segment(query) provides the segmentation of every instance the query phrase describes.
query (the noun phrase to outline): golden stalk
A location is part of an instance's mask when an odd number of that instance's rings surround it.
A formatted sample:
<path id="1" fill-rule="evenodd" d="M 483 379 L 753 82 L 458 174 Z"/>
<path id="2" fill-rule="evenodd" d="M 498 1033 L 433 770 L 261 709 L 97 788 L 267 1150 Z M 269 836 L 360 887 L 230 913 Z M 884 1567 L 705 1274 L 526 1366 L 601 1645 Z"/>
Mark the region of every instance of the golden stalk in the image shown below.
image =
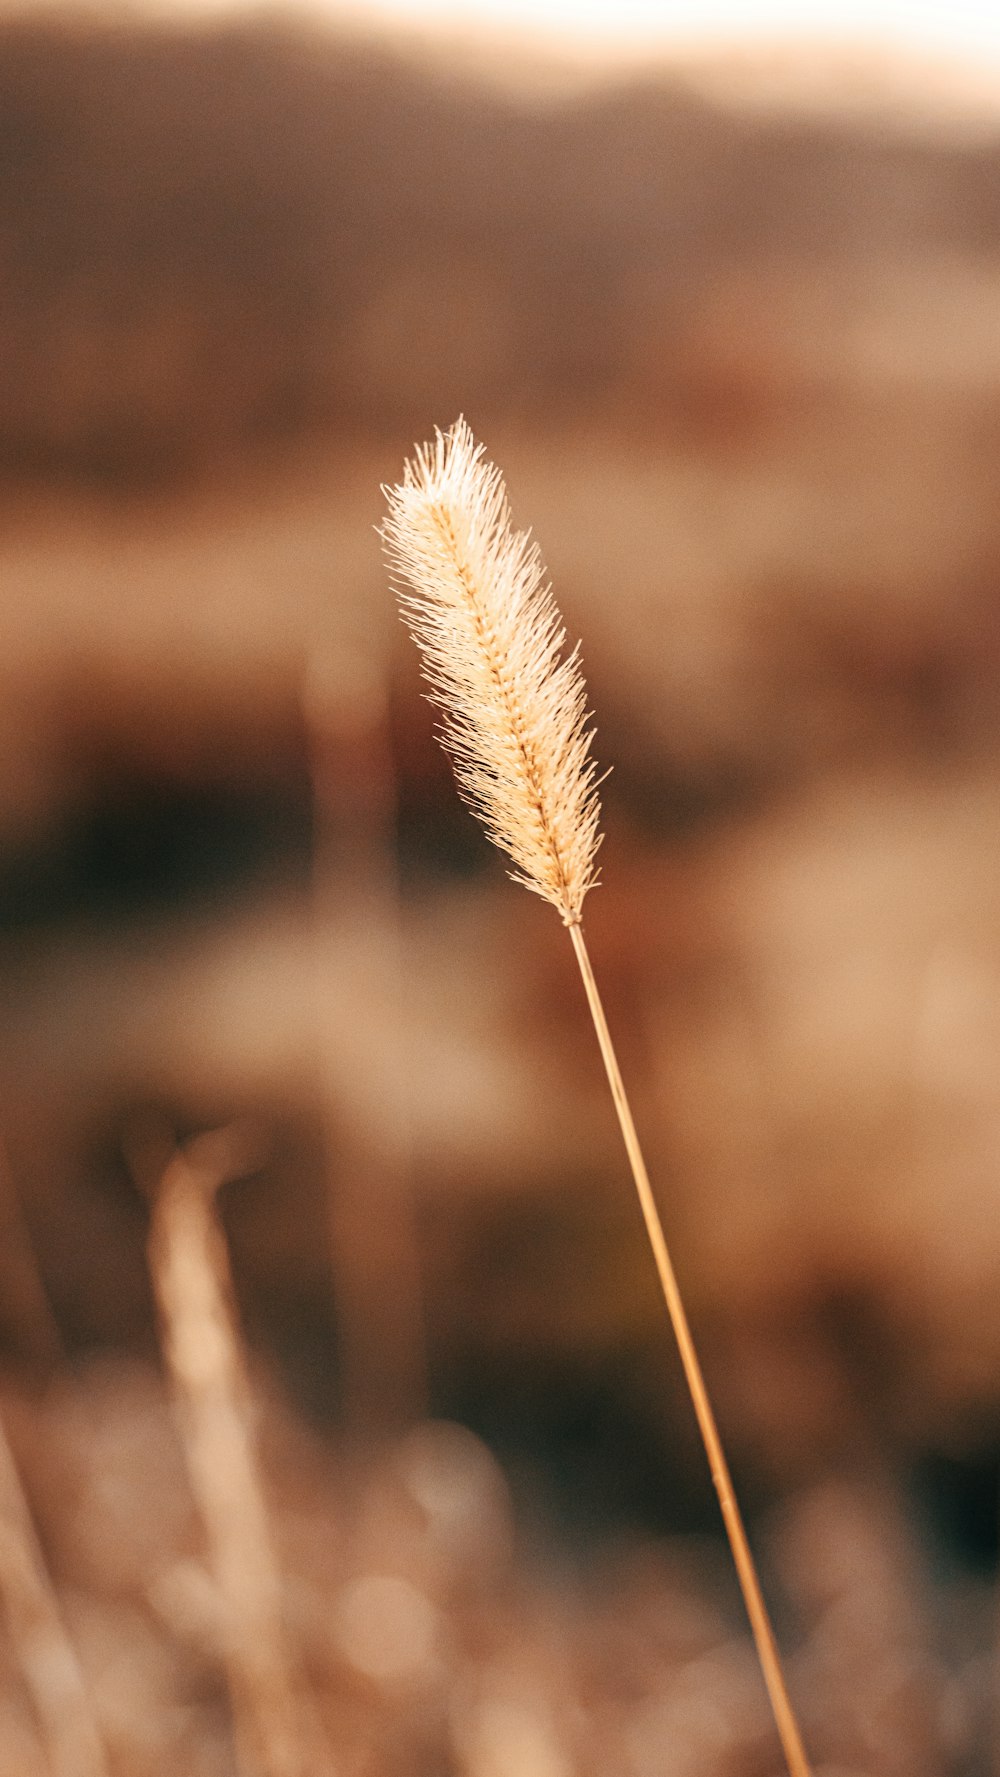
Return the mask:
<path id="1" fill-rule="evenodd" d="M 495 843 L 513 857 L 516 879 L 556 907 L 570 931 L 663 1293 L 681 1356 L 790 1777 L 811 1777 L 784 1672 L 632 1117 L 582 930 L 582 901 L 597 879 L 595 860 L 600 841 L 596 766 L 590 756 L 586 692 L 576 649 L 565 654 L 565 634 L 536 549 L 527 533 L 513 533 L 503 480 L 461 419 L 407 464 L 401 485 L 384 489 L 390 508 L 381 533 L 403 615 L 422 653 L 432 701 L 445 713 L 440 738 L 452 759 L 461 792 Z"/>
<path id="2" fill-rule="evenodd" d="M 281 1578 L 254 1444 L 250 1390 L 236 1324 L 226 1243 L 215 1209 L 215 1193 L 224 1182 L 251 1168 L 244 1130 L 237 1125 L 178 1147 L 162 1167 L 153 1190 L 148 1257 L 192 1490 L 205 1528 L 212 1568 L 224 1614 L 222 1654 L 231 1698 L 239 1768 L 244 1777 L 302 1777 L 315 1768 L 303 1742 L 301 1710 L 282 1618 Z M 150 1175 L 133 1155 L 135 1171 Z"/>

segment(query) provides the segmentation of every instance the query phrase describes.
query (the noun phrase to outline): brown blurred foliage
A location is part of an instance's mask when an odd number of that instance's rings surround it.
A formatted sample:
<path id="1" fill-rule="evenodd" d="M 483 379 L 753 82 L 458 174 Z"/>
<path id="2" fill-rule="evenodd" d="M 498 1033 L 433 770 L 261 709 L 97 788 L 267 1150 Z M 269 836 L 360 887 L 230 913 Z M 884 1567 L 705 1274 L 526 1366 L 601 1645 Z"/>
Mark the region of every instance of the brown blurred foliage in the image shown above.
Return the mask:
<path id="1" fill-rule="evenodd" d="M 261 1168 L 220 1197 L 250 1347 L 300 1404 L 363 1441 L 432 1406 L 491 1439 L 551 1535 L 590 1544 L 624 1524 L 665 1532 L 669 1584 L 642 1564 L 558 1611 L 533 1570 L 489 1631 L 405 1568 L 374 1564 L 421 1593 L 364 1591 L 365 1566 L 301 1578 L 301 1646 L 333 1692 L 343 1770 L 653 1774 L 665 1739 L 732 1777 L 772 1768 L 708 1551 L 694 1557 L 695 1629 L 667 1625 L 669 1683 L 634 1672 L 636 1625 L 678 1611 L 678 1535 L 715 1527 L 562 931 L 511 885 L 458 804 L 392 612 L 371 526 L 413 440 L 464 411 L 506 473 L 518 521 L 537 530 L 573 637 L 581 635 L 608 782 L 604 886 L 588 906 L 588 932 L 720 1411 L 756 1524 L 765 1525 L 804 1635 L 800 1682 L 830 1771 L 970 1772 L 982 1765 L 996 1515 L 1000 1249 L 995 1210 L 1000 1094 L 1000 724 L 998 698 L 1000 137 L 878 103 L 751 105 L 674 68 L 619 82 L 547 89 L 278 16 L 205 24 L 13 17 L 0 24 L 0 1126 L 4 1146 L 0 1323 L 22 1427 L 15 1451 L 91 1677 L 138 1612 L 160 1698 L 122 1704 L 122 1769 L 229 1770 L 217 1675 L 190 1655 L 212 1610 L 188 1550 L 190 1505 L 165 1456 L 161 1574 L 122 1580 L 78 1544 L 95 1519 L 49 1497 L 49 1440 L 71 1439 L 74 1500 L 99 1457 L 104 1413 L 167 1433 L 148 1373 L 127 1367 L 96 1408 L 72 1405 L 71 1364 L 95 1348 L 131 1365 L 155 1350 L 145 1206 L 127 1164 L 137 1127 L 183 1135 L 249 1114 L 263 1130 Z M 424 1651 L 364 1749 L 372 1696 L 319 1619 L 335 1592 L 344 1622 L 399 1615 Z M 290 1539 L 353 1512 L 376 1470 L 333 1482 L 309 1468 L 316 1492 L 297 1505 L 287 1467 L 272 1484 Z M 142 1766 L 132 1728 L 148 1708 L 164 1732 Z M 444 1660 L 440 1640 L 458 1632 L 484 1654 Z"/>

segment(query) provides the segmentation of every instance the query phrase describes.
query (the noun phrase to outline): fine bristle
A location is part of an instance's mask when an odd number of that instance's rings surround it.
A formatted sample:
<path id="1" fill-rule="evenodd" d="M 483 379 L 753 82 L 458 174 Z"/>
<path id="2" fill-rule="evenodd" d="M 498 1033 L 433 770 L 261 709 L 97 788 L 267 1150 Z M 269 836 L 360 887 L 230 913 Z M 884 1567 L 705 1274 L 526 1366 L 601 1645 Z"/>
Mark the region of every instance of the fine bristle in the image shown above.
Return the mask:
<path id="1" fill-rule="evenodd" d="M 390 508 L 381 533 L 404 617 L 422 653 L 433 702 L 445 713 L 440 737 L 453 762 L 461 792 L 493 840 L 517 865 L 513 877 L 557 907 L 567 925 L 579 924 L 584 896 L 595 883 L 600 811 L 587 722 L 586 691 L 577 651 L 564 653 L 565 632 L 534 543 L 527 533 L 512 531 L 503 478 L 462 418 L 407 462 L 401 485 L 384 489 Z"/>

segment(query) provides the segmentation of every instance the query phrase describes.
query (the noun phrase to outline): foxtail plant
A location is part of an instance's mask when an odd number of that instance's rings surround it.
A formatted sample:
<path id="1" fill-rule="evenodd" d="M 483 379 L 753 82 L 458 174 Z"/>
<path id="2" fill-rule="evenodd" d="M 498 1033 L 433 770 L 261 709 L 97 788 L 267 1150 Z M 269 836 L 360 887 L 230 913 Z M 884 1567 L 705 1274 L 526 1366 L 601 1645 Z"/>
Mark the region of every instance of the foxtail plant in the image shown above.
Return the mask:
<path id="1" fill-rule="evenodd" d="M 512 530 L 504 481 L 462 418 L 406 463 L 402 484 L 384 489 L 389 512 L 380 532 L 402 612 L 422 654 L 431 700 L 443 713 L 440 738 L 453 763 L 461 792 L 489 836 L 514 862 L 513 878 L 557 908 L 572 940 L 648 1234 L 723 1516 L 790 1777 L 810 1777 L 810 1769 L 661 1223 L 582 931 L 584 897 L 597 881 L 600 807 L 586 692 L 577 649 L 565 651 L 565 632 L 535 544 L 526 533 Z"/>

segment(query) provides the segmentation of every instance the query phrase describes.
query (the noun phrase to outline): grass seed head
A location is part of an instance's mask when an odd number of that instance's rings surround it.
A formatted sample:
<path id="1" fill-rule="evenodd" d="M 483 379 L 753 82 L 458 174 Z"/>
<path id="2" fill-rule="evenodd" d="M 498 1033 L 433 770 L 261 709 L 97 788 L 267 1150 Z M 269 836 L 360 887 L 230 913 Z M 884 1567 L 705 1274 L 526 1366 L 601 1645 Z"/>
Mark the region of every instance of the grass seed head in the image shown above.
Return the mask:
<path id="1" fill-rule="evenodd" d="M 597 882 L 596 855 L 600 842 L 596 766 L 591 757 L 586 690 L 577 649 L 566 652 L 565 632 L 535 544 L 528 533 L 512 530 L 504 480 L 462 418 L 406 463 L 402 484 L 384 490 L 389 508 L 381 533 L 401 611 L 421 651 L 432 702 L 444 713 L 439 736 L 453 763 L 461 793 L 494 841 L 515 862 L 514 878 L 557 907 L 567 925 L 579 924 L 585 893 Z"/>

